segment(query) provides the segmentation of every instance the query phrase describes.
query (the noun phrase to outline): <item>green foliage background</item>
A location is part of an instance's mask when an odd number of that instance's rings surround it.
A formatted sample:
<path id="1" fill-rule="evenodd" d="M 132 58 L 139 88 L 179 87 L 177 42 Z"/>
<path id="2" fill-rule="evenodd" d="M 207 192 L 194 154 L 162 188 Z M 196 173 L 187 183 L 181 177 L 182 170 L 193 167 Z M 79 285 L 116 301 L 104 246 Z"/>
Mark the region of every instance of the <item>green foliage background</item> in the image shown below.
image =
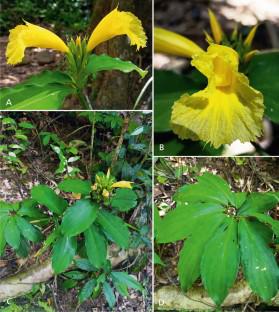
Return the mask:
<path id="1" fill-rule="evenodd" d="M 89 23 L 90 13 L 93 1 L 91 0 L 18 0 L 12 1 L 6 0 L 2 0 L 0 6 L 0 35 L 8 35 L 8 31 L 16 25 L 22 23 L 23 19 L 35 23 L 46 23 L 53 24 L 56 30 L 60 30 L 65 27 L 69 33 L 74 33 L 86 29 Z"/>

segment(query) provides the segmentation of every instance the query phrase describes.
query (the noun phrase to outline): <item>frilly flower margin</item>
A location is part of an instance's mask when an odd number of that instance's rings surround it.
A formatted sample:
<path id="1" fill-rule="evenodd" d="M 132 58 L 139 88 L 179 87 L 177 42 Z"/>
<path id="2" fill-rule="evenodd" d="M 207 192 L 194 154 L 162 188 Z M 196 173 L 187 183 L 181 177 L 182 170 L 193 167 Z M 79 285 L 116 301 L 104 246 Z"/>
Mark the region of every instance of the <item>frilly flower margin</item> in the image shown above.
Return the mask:
<path id="1" fill-rule="evenodd" d="M 206 88 L 191 95 L 187 94 L 183 94 L 178 100 L 174 102 L 170 122 L 171 129 L 181 139 L 190 139 L 194 141 L 201 140 L 212 145 L 215 149 L 224 144 L 230 144 L 236 140 L 243 142 L 254 141 L 261 135 L 262 129 L 262 122 L 264 111 L 263 95 L 249 85 L 249 80 L 245 75 L 239 72 L 239 54 L 232 48 L 226 45 L 219 44 L 227 40 L 221 27 L 213 12 L 209 10 L 210 23 L 214 40 L 206 32 L 206 37 L 209 44 L 207 51 L 205 51 L 189 39 L 170 31 L 161 28 L 155 27 L 154 38 L 155 51 L 157 52 L 192 58 L 191 64 L 208 79 L 208 84 Z M 255 53 L 255 51 L 249 51 L 258 26 L 254 26 L 243 43 L 243 60 L 248 61 Z"/>

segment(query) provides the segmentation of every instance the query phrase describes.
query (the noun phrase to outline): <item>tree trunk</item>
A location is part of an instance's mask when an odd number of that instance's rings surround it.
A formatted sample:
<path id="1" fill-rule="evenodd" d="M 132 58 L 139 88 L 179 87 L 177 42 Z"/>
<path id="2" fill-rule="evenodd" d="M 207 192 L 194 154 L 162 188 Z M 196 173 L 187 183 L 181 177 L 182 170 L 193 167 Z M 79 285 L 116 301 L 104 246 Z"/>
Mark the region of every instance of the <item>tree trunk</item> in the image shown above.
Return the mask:
<path id="1" fill-rule="evenodd" d="M 136 15 L 142 22 L 148 38 L 148 43 L 146 48 L 136 51 L 135 46 L 130 46 L 128 41 L 127 36 L 119 36 L 101 44 L 93 52 L 99 54 L 105 53 L 112 57 L 118 57 L 123 60 L 127 60 L 131 61 L 141 68 L 149 70 L 149 74 L 141 80 L 139 75 L 134 72 L 127 74 L 117 71 L 109 71 L 99 73 L 97 79 L 92 83 L 93 93 L 92 101 L 95 109 L 133 109 L 136 99 L 147 80 L 151 75 L 152 71 L 151 67 L 152 57 L 152 0 L 125 0 L 119 2 L 119 10 L 125 11 L 129 11 Z M 104 16 L 117 7 L 118 1 L 112 0 L 96 0 L 94 3 L 90 31 L 92 31 Z M 146 110 L 151 104 L 151 98 L 147 104 L 147 96 L 144 97 L 145 102 L 143 107 L 143 100 L 141 103 L 140 108 L 144 107 Z M 148 91 L 151 92 L 151 86 Z"/>

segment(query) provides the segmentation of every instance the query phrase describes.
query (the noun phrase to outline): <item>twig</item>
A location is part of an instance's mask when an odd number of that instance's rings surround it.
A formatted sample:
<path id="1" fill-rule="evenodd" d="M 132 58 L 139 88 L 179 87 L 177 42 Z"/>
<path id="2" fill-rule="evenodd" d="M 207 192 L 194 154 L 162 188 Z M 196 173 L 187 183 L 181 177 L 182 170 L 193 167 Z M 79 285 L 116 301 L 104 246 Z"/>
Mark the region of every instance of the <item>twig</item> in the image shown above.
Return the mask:
<path id="1" fill-rule="evenodd" d="M 145 92 L 153 80 L 153 77 L 150 77 L 142 89 L 138 97 L 137 98 L 133 108 L 133 110 L 136 110 L 136 108 L 141 100 Z"/>
<path id="2" fill-rule="evenodd" d="M 111 167 L 112 168 L 114 167 L 119 155 L 123 142 L 125 133 L 126 133 L 129 125 L 130 118 L 127 114 L 127 116 L 125 116 L 121 132 L 114 154 L 112 158 Z"/>
<path id="3" fill-rule="evenodd" d="M 93 159 L 93 151 L 94 145 L 95 129 L 96 113 L 94 110 L 93 115 L 93 119 L 91 131 L 91 136 L 90 151 L 90 155 L 89 168 L 88 177 L 91 178 L 91 171 Z"/>

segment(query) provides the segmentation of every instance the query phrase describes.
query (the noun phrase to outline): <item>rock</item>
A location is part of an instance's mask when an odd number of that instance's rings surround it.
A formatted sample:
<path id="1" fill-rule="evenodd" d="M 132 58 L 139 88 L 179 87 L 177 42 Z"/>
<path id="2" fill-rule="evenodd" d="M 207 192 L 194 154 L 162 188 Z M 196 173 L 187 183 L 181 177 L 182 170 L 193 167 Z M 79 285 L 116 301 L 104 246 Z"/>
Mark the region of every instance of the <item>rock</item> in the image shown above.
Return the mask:
<path id="1" fill-rule="evenodd" d="M 36 56 L 36 59 L 39 64 L 42 65 L 51 63 L 55 61 L 55 55 L 52 51 L 46 50 L 42 50 L 38 52 L 37 52 L 35 56 Z"/>

